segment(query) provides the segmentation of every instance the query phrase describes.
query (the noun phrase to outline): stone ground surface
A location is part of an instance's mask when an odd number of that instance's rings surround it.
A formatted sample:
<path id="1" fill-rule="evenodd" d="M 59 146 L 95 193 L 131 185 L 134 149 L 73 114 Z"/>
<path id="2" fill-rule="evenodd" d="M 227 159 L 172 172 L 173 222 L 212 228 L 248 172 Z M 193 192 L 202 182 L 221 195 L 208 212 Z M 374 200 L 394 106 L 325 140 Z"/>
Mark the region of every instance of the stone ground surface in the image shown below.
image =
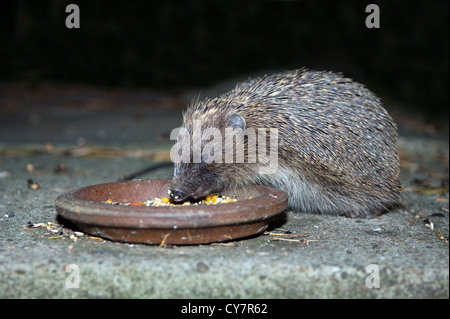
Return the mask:
<path id="1" fill-rule="evenodd" d="M 121 176 L 146 166 L 153 161 L 165 160 L 171 145 L 167 134 L 181 122 L 181 108 L 187 103 L 183 94 L 174 96 L 145 92 L 112 92 L 89 89 L 54 89 L 45 87 L 39 90 L 9 89 L 0 92 L 0 298 L 449 298 L 448 139 L 420 133 L 407 127 L 401 127 L 400 145 L 402 164 L 402 181 L 405 187 L 404 206 L 374 219 L 360 219 L 287 212 L 284 221 L 271 229 L 271 233 L 222 244 L 163 247 L 113 242 L 87 236 L 77 236 L 73 230 L 57 223 L 54 201 L 57 196 L 72 189 L 105 182 L 115 181 Z M 168 168 L 149 174 L 143 178 L 169 178 L 172 171 Z M 371 276 L 371 269 L 379 270 L 379 288 L 368 288 L 366 284 L 376 283 Z M 29 178 L 41 185 L 38 190 L 29 189 Z M 77 281 L 72 277 L 79 271 L 79 288 L 70 287 Z M 288 231 L 294 234 L 307 234 L 302 237 L 280 236 Z M 49 223 L 56 228 L 36 226 Z M 56 169 L 62 163 L 65 168 Z"/>

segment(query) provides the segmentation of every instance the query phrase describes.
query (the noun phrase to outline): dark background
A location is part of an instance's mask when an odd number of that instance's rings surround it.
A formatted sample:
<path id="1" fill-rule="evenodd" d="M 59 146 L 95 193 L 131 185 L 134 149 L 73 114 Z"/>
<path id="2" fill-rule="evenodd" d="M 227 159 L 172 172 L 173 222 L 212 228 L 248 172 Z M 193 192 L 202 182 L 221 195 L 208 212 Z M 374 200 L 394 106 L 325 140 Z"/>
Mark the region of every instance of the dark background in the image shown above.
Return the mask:
<path id="1" fill-rule="evenodd" d="M 80 84 L 114 88 L 141 88 L 163 90 L 209 86 L 221 80 L 267 70 L 279 70 L 303 67 L 338 71 L 363 83 L 380 96 L 389 98 L 423 116 L 427 121 L 448 122 L 448 69 L 449 65 L 448 0 L 418 1 L 391 0 L 385 1 L 336 0 L 332 1 L 172 1 L 23 0 L 3 2 L 1 6 L 2 15 L 0 25 L 0 83 L 23 83 L 32 87 L 44 82 L 68 85 Z M 369 29 L 365 27 L 366 7 L 370 3 L 378 4 L 381 14 L 381 29 Z M 80 7 L 81 29 L 67 29 L 65 6 L 73 2 Z"/>

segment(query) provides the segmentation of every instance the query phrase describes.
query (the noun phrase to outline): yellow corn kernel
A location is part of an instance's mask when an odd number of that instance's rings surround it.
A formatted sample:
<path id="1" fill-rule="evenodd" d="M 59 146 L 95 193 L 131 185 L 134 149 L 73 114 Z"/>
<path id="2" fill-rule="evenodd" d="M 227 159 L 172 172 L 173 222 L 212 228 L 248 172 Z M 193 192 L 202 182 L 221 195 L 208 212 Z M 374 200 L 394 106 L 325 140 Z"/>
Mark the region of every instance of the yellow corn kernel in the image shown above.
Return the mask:
<path id="1" fill-rule="evenodd" d="M 206 197 L 206 202 L 211 202 L 212 198 L 212 197 L 213 196 L 209 195 L 207 196 Z"/>
<path id="2" fill-rule="evenodd" d="M 108 203 L 112 203 L 112 199 L 110 197 L 107 201 Z"/>
<path id="3" fill-rule="evenodd" d="M 166 197 L 162 197 L 161 200 L 166 203 L 170 202 L 170 199 Z"/>
<path id="4" fill-rule="evenodd" d="M 214 203 L 216 203 L 216 201 L 218 197 L 217 195 L 213 195 L 211 201 Z"/>

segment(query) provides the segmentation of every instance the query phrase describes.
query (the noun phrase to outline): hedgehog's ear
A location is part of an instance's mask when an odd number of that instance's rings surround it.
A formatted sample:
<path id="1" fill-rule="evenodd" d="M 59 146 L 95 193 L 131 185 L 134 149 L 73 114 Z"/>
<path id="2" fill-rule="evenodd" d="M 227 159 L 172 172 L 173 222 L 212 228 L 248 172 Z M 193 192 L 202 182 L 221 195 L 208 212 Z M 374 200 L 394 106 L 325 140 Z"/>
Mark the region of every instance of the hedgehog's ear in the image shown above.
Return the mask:
<path id="1" fill-rule="evenodd" d="M 233 129 L 235 128 L 239 128 L 243 130 L 244 132 L 246 129 L 246 122 L 244 118 L 239 114 L 235 112 L 230 112 L 229 115 L 229 126 L 233 127 Z"/>

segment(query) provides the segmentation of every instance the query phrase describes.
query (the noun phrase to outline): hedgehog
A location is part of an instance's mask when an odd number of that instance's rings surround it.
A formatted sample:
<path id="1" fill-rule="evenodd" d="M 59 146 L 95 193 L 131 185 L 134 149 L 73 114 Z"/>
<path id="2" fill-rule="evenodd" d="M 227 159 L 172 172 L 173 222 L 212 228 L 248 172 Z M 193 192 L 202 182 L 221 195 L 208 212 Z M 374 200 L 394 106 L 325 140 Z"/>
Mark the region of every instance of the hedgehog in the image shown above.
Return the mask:
<path id="1" fill-rule="evenodd" d="M 176 154 L 180 154 L 180 147 L 189 146 L 189 151 L 184 151 L 184 161 L 174 161 L 174 172 L 169 193 L 171 199 L 175 202 L 198 199 L 209 194 L 221 192 L 225 189 L 236 189 L 254 184 L 275 187 L 288 193 L 289 210 L 303 212 L 341 215 L 349 217 L 373 217 L 394 208 L 400 200 L 401 186 L 399 179 L 400 168 L 397 144 L 397 127 L 377 96 L 364 86 L 339 73 L 324 71 L 314 71 L 303 68 L 264 76 L 238 83 L 234 89 L 215 98 L 193 101 L 184 113 L 182 128 L 184 134 L 178 133 Z M 267 171 L 267 161 L 258 160 L 264 152 L 258 153 L 257 159 L 251 151 L 263 144 L 276 154 L 276 168 Z M 242 133 L 227 142 L 219 136 L 204 136 L 212 128 L 223 135 L 228 128 Z M 215 138 L 217 143 L 196 157 L 193 145 L 197 143 L 197 150 L 204 150 Z M 232 157 L 235 161 L 225 161 L 224 149 L 236 150 Z M 250 131 L 267 133 L 260 139 L 250 138 Z M 243 161 L 238 161 L 238 143 L 243 143 Z M 275 132 L 276 142 L 271 144 L 269 131 Z"/>

